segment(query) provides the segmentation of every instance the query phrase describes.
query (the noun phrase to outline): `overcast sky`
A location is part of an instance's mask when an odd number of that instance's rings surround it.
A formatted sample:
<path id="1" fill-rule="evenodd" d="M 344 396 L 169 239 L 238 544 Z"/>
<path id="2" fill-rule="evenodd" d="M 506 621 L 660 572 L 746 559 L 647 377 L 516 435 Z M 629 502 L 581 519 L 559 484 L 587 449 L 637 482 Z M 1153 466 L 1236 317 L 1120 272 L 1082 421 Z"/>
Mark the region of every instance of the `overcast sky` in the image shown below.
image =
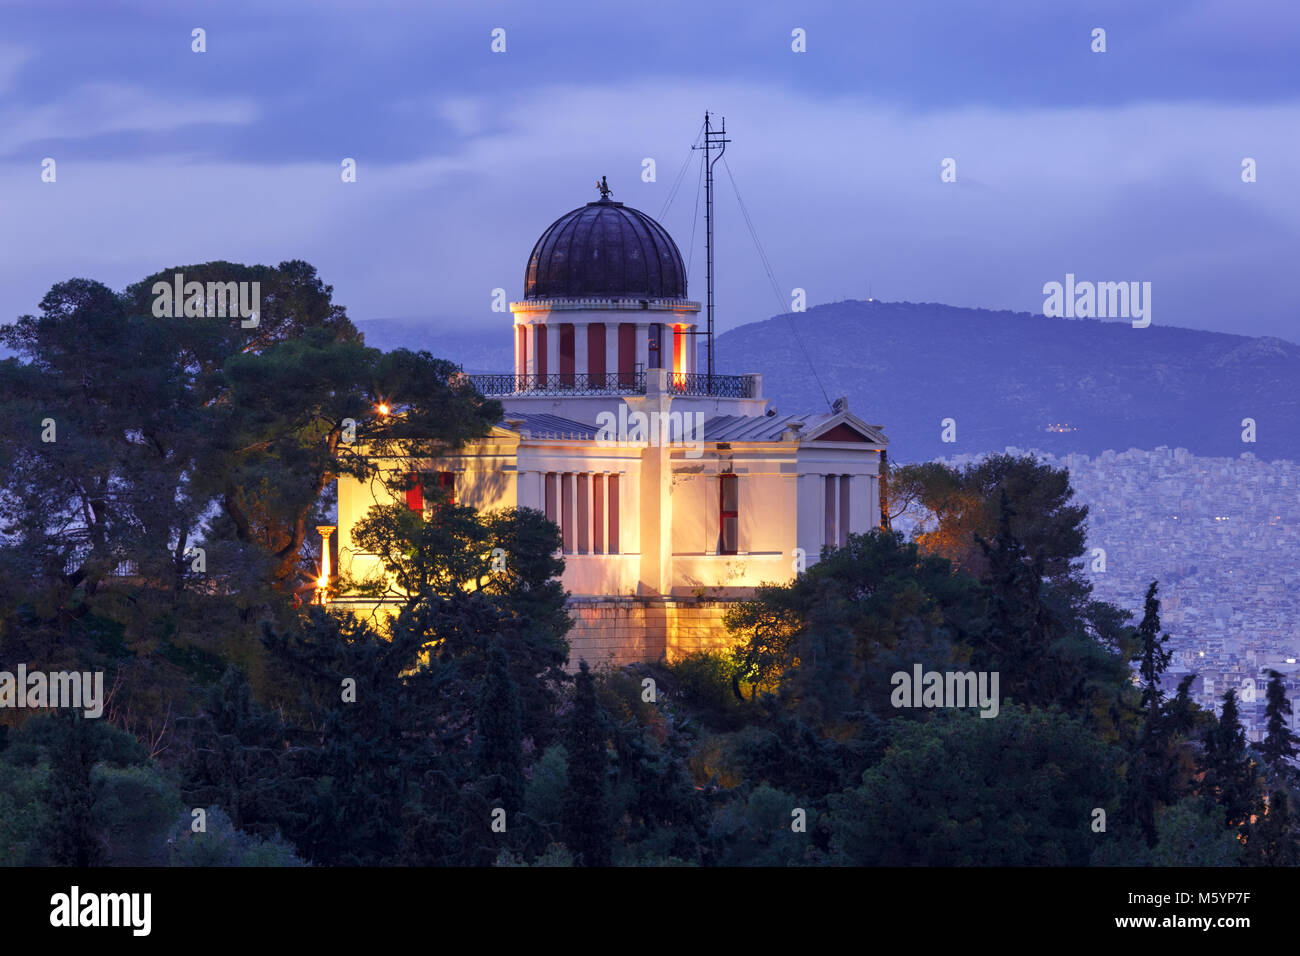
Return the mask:
<path id="1" fill-rule="evenodd" d="M 165 266 L 218 259 L 269 263 L 300 257 L 314 264 L 353 318 L 423 319 L 460 330 L 507 328 L 509 317 L 490 311 L 492 288 L 521 297 L 526 259 L 537 236 L 559 215 L 596 197 L 592 181 L 607 174 L 615 198 L 658 217 L 707 108 L 725 116 L 731 142 L 726 157 L 785 296 L 778 302 L 764 274 L 721 164 L 718 197 L 718 317 L 722 329 L 789 309 L 789 289 L 804 287 L 810 305 L 852 297 L 1042 311 L 1046 281 L 1151 281 L 1153 323 L 1300 339 L 1300 3 L 1251 0 L 816 3 L 568 2 L 385 3 L 368 0 L 65 3 L 5 0 L 0 19 L 0 321 L 32 311 L 53 282 L 84 275 L 120 288 Z M 691 241 L 698 178 L 693 165 L 663 221 L 690 262 L 690 296 L 703 299 L 703 226 Z M 343 157 L 357 160 L 358 182 L 340 182 Z M 941 161 L 955 158 L 957 182 L 941 183 Z M 191 52 L 193 28 L 205 29 L 207 53 Z M 1244 157 L 1256 160 L 1258 182 L 1242 183 Z M 807 53 L 791 51 L 793 29 L 806 30 Z M 56 160 L 56 183 L 40 181 L 44 158 Z M 657 182 L 641 182 L 644 158 L 656 160 Z M 1106 29 L 1106 53 L 1091 52 L 1095 27 Z M 492 53 L 492 29 L 505 29 L 506 52 Z"/>

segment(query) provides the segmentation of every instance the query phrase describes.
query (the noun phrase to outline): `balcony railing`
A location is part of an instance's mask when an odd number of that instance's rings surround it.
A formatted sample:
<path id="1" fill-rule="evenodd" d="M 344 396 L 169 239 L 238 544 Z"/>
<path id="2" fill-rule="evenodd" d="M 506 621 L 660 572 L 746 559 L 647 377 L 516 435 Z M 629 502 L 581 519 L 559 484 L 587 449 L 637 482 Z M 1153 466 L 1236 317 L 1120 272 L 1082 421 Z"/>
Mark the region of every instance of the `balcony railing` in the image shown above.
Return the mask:
<path id="1" fill-rule="evenodd" d="M 668 377 L 669 390 L 676 394 L 695 396 L 741 398 L 756 398 L 756 378 L 752 375 L 730 375 L 699 373 L 670 373 Z"/>
<path id="2" fill-rule="evenodd" d="M 484 395 L 603 395 L 644 394 L 646 389 L 645 370 L 638 366 L 633 372 L 616 372 L 593 376 L 585 373 L 553 373 L 544 375 L 486 374 L 470 374 L 469 378 L 477 390 Z"/>
<path id="3" fill-rule="evenodd" d="M 479 392 L 489 396 L 512 395 L 605 395 L 646 394 L 647 371 L 639 364 L 632 372 L 612 372 L 601 375 L 578 373 L 551 373 L 547 375 L 471 373 L 468 377 Z M 757 396 L 757 376 L 696 373 L 668 373 L 668 391 L 676 395 L 709 397 L 752 398 Z"/>

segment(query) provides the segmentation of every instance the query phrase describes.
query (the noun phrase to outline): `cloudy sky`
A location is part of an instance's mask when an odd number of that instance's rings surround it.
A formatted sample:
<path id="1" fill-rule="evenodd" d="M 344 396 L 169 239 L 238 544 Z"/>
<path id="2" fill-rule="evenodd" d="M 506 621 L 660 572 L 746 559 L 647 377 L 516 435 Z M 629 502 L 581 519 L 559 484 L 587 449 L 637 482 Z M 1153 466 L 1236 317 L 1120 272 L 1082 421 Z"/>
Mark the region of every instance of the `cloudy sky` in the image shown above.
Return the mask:
<path id="1" fill-rule="evenodd" d="M 1041 311 L 1045 281 L 1151 281 L 1153 323 L 1300 339 L 1300 6 L 1291 0 L 904 1 L 862 3 L 522 2 L 413 3 L 312 0 L 74 3 L 5 0 L 0 19 L 0 322 L 33 310 L 52 282 L 83 275 L 119 288 L 165 266 L 218 259 L 272 263 L 299 257 L 313 263 L 355 319 L 394 318 L 486 331 L 510 321 L 489 308 L 494 287 L 518 299 L 531 244 L 553 219 L 596 196 L 591 183 L 607 174 L 616 198 L 659 218 L 707 109 L 725 116 L 732 143 L 718 172 L 718 317 L 722 329 L 789 309 L 789 289 L 806 288 L 809 305 L 852 297 Z M 703 298 L 703 226 L 693 230 L 699 168 L 693 164 L 662 219 L 690 261 L 691 297 Z M 737 207 L 731 176 L 745 200 L 785 298 L 773 293 Z M 340 181 L 344 157 L 357 160 L 357 183 Z M 1242 183 L 1243 158 L 1256 160 L 1258 182 Z M 955 159 L 957 182 L 941 182 L 941 161 Z M 207 52 L 191 52 L 193 28 L 205 29 Z M 43 159 L 56 160 L 56 182 L 41 182 Z M 806 30 L 806 52 L 791 51 L 793 29 Z M 1106 30 L 1106 53 L 1091 52 L 1096 27 Z M 642 182 L 643 159 L 655 159 L 657 181 Z M 505 53 L 491 51 L 493 29 L 505 30 Z"/>

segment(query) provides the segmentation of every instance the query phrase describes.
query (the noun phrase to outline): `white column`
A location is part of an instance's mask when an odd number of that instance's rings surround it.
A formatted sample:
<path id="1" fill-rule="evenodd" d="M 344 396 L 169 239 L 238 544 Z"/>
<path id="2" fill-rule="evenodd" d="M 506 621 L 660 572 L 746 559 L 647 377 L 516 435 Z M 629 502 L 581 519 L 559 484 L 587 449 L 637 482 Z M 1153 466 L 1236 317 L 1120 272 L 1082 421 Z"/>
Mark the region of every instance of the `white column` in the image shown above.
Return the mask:
<path id="1" fill-rule="evenodd" d="M 633 470 L 621 470 L 617 472 L 620 554 L 640 553 L 642 549 L 641 529 L 640 478 L 640 469 Z"/>
<path id="2" fill-rule="evenodd" d="M 704 551 L 705 555 L 714 555 L 718 553 L 718 549 L 720 525 L 720 477 L 715 474 L 704 477 L 705 485 L 704 522 L 705 526 Z"/>
<path id="3" fill-rule="evenodd" d="M 606 321 L 605 326 L 606 361 L 606 374 L 617 374 L 619 370 L 618 365 L 618 337 L 619 323 L 615 321 Z"/>
<path id="4" fill-rule="evenodd" d="M 525 374 L 535 377 L 538 373 L 538 344 L 538 327 L 530 322 L 527 326 L 526 354 L 525 359 Z"/>
<path id="5" fill-rule="evenodd" d="M 571 553 L 577 554 L 579 541 L 578 532 L 580 516 L 577 506 L 577 472 L 568 474 L 568 482 L 565 491 L 565 507 L 569 516 L 569 526 L 571 530 Z"/>
<path id="6" fill-rule="evenodd" d="M 514 339 L 514 371 L 517 376 L 523 371 L 522 366 L 523 356 L 521 355 L 520 342 L 520 330 L 522 326 L 517 321 L 513 329 Z"/>
<path id="7" fill-rule="evenodd" d="M 648 368 L 649 363 L 648 356 L 648 333 L 649 323 L 638 322 L 636 325 L 636 357 L 635 362 L 644 368 Z"/>

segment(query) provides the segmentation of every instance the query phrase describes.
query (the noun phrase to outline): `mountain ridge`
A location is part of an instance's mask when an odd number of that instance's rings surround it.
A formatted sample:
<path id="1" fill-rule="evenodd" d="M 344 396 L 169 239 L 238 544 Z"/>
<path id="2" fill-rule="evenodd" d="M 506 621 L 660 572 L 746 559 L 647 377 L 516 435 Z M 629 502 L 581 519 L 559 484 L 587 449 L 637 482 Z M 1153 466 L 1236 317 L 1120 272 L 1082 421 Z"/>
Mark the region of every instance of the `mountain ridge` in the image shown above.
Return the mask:
<path id="1" fill-rule="evenodd" d="M 1058 455 L 1133 448 L 1184 447 L 1197 456 L 1236 456 L 1249 451 L 1262 458 L 1300 458 L 1300 345 L 1281 339 L 1159 325 L 1136 329 L 1126 322 L 1044 317 L 1040 314 L 967 308 L 936 303 L 897 303 L 849 299 L 741 325 L 717 336 L 718 371 L 763 373 L 763 393 L 783 412 L 816 411 L 843 395 L 856 415 L 885 427 L 892 461 L 909 461 L 1014 447 L 1035 447 Z M 362 320 L 357 323 L 373 346 L 425 349 L 474 370 L 508 370 L 514 361 L 508 327 L 492 332 L 456 334 L 391 320 Z M 1255 420 L 1256 442 L 1241 441 L 1245 418 Z M 956 442 L 942 441 L 943 420 L 955 420 Z"/>

